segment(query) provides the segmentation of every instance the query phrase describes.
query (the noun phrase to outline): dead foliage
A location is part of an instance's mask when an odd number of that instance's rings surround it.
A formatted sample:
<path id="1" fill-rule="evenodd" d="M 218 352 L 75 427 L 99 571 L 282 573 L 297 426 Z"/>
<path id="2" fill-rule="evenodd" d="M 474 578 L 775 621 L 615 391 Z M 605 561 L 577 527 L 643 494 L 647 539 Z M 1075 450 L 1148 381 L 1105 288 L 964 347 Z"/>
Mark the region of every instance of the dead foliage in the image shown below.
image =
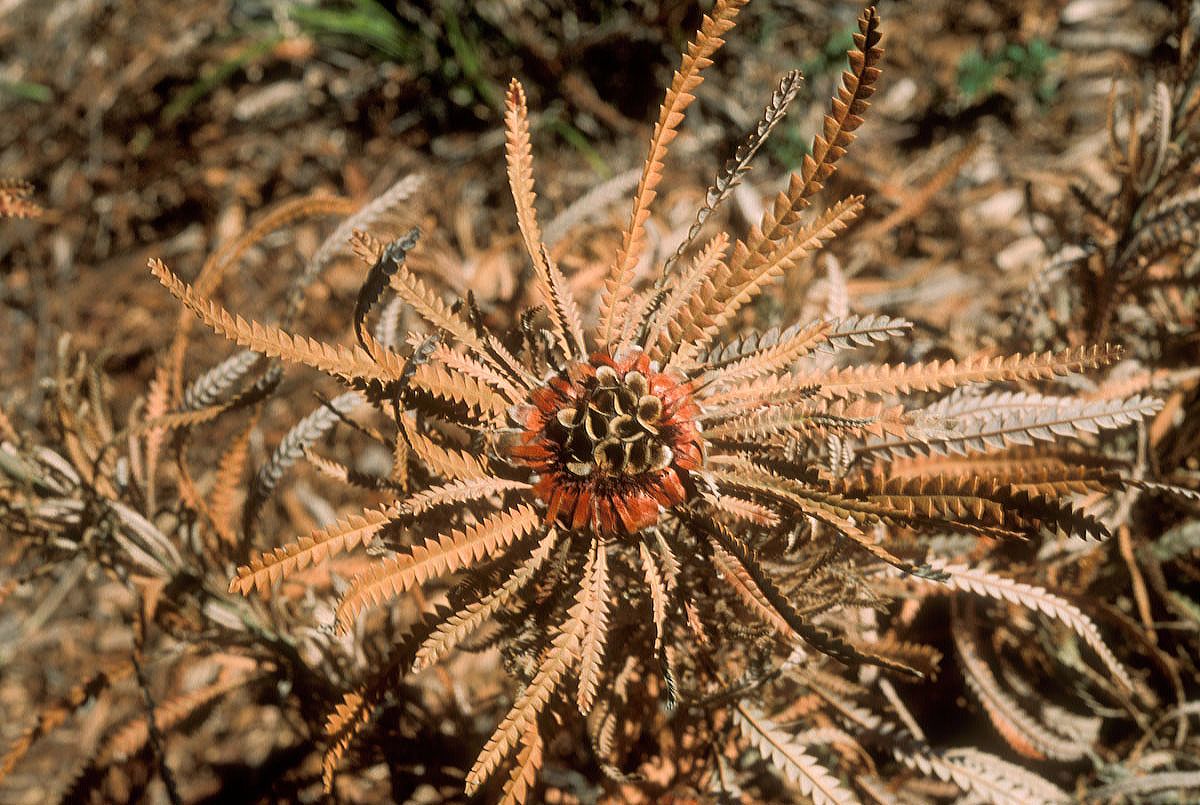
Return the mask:
<path id="1" fill-rule="evenodd" d="M 1124 67 L 1094 128 L 1093 160 L 1051 172 L 1016 138 L 982 129 L 908 164 L 887 163 L 906 113 L 887 84 L 893 58 L 912 98 L 957 81 L 961 115 L 999 116 L 1020 131 L 1034 46 L 980 53 L 953 77 L 918 70 L 943 41 L 901 13 L 895 31 L 870 7 L 855 19 L 844 69 L 814 76 L 833 98 L 806 119 L 817 132 L 765 202 L 750 161 L 785 163 L 789 128 L 810 93 L 799 71 L 785 72 L 702 192 L 688 191 L 686 123 L 712 124 L 708 87 L 736 25 L 773 18 L 773 5 L 720 0 L 702 17 L 671 78 L 640 168 L 601 182 L 555 217 L 545 213 L 564 185 L 532 157 L 540 141 L 521 81 L 502 91 L 504 175 L 517 214 L 482 240 L 465 212 L 436 210 L 434 168 L 399 173 L 367 199 L 317 192 L 277 205 L 186 272 L 170 254 L 148 254 L 150 272 L 177 303 L 140 385 L 60 337 L 37 419 L 0 414 L 0 521 L 7 534 L 5 604 L 30 612 L 13 626 L 6 659 L 48 644 L 69 684 L 31 692 L 0 763 L 0 785 L 63 801 L 219 798 L 250 778 L 249 800 L 455 801 L 477 793 L 492 801 L 1130 802 L 1194 793 L 1200 468 L 1200 370 L 1195 359 L 1197 23 L 1186 4 L 1158 24 L 1157 70 Z M 1061 41 L 1085 40 L 1102 13 L 1079 1 L 1056 17 Z M 0 214 L 39 216 L 31 185 L 0 184 Z M 103 605 L 69 622 L 57 613 L 81 584 Z M 955 26 L 985 25 L 1001 6 L 956 17 Z M 248 268 L 284 264 L 256 289 Z M 1116 65 L 1076 57 L 1077 69 L 1115 72 Z M 1019 17 L 1036 29 L 1050 18 L 1031 11 Z"/>

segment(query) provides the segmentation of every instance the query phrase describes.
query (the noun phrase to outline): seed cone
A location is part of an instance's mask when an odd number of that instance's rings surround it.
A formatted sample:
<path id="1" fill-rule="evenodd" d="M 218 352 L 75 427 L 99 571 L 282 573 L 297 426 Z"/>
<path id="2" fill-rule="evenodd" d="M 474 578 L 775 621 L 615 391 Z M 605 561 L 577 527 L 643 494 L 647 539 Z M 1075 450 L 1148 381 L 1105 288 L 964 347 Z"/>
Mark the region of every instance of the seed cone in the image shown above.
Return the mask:
<path id="1" fill-rule="evenodd" d="M 555 377 L 533 395 L 534 403 L 517 415 L 525 430 L 510 455 L 541 474 L 534 491 L 548 503 L 546 521 L 560 520 L 571 528 L 584 528 L 589 522 L 601 532 L 632 534 L 657 522 L 661 509 L 685 501 L 687 472 L 701 467 L 703 450 L 695 419 L 700 414 L 687 384 L 655 369 L 645 354 L 634 352 L 617 360 L 601 353 Z"/>

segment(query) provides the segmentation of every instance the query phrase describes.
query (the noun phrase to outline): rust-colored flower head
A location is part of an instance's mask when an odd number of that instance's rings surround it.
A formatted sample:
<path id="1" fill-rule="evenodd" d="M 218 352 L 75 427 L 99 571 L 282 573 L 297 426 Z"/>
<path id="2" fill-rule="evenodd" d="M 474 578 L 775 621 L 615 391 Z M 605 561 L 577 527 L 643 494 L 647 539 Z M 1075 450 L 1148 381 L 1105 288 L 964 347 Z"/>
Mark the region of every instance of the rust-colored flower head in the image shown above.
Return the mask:
<path id="1" fill-rule="evenodd" d="M 589 361 L 576 363 L 531 393 L 533 404 L 513 411 L 524 432 L 510 454 L 540 475 L 533 491 L 546 503 L 546 523 L 558 521 L 574 530 L 590 526 L 597 533 L 631 535 L 658 522 L 661 512 L 688 499 L 689 473 L 703 466 L 703 446 L 696 419 L 700 411 L 685 380 L 660 371 L 644 352 L 633 350 L 615 360 L 602 352 L 592 355 Z"/>

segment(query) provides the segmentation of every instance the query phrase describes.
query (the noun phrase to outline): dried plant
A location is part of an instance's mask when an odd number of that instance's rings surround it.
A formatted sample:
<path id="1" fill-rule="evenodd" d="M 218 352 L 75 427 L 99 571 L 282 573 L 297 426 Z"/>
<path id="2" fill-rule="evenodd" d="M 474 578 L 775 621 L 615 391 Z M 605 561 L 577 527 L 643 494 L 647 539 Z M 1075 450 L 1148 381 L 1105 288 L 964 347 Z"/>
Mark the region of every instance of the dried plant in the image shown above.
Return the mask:
<path id="1" fill-rule="evenodd" d="M 100 364 L 75 351 L 68 336 L 59 340 L 57 372 L 42 383 L 47 392 L 40 437 L 33 436 L 0 412 L 0 520 L 5 536 L 5 572 L 0 597 L 10 600 L 36 596 L 38 611 L 5 636 L 5 663 L 54 617 L 69 622 L 67 595 L 95 596 L 84 624 L 52 625 L 85 645 L 110 628 L 132 635 L 132 652 L 118 644 L 81 659 L 72 650 L 44 662 L 53 674 L 80 674 L 68 692 L 44 701 L 0 754 L 0 785 L 29 777 L 53 746 L 59 727 L 86 719 L 89 705 L 97 702 L 94 740 L 76 745 L 67 766 L 38 784 L 47 801 L 133 800 L 157 776 L 171 802 L 193 799 L 203 780 L 174 768 L 166 755 L 182 734 L 249 732 L 227 716 L 240 711 L 263 723 L 281 708 L 302 733 L 279 735 L 280 780 L 263 780 L 263 796 L 285 796 L 312 787 L 311 777 L 288 772 L 315 754 L 325 717 L 360 670 L 323 635 L 294 636 L 295 621 L 283 624 L 227 592 L 227 571 L 245 552 L 241 520 L 250 519 L 290 464 L 304 455 L 303 438 L 288 439 L 252 476 L 252 435 L 263 419 L 263 402 L 278 391 L 281 371 L 250 351 L 235 352 L 185 383 L 184 357 L 191 338 L 181 325 L 176 342 L 122 425 L 114 382 Z M 316 216 L 355 211 L 350 201 L 319 196 L 283 205 L 212 257 L 200 280 L 212 291 L 243 255 L 279 229 Z M 348 218 L 349 226 L 389 226 L 420 180 L 413 176 Z M 316 253 L 296 284 L 308 283 L 345 248 L 334 241 Z M 311 436 L 332 426 L 327 413 L 351 408 L 343 398 L 300 424 Z M 432 748 L 439 745 L 431 720 L 420 726 Z M 125 592 L 111 605 L 112 585 Z"/>
<path id="2" fill-rule="evenodd" d="M 44 209 L 29 199 L 33 191 L 32 185 L 25 181 L 10 179 L 0 179 L 0 218 L 6 217 L 21 218 L 33 218 L 43 215 Z"/>
<path id="3" fill-rule="evenodd" d="M 1012 343 L 1047 345 L 1077 343 L 1119 332 L 1132 358 L 1119 373 L 1088 393 L 1098 400 L 1132 393 L 1161 395 L 1165 404 L 1134 438 L 1107 443 L 1091 459 L 1127 477 L 1126 491 L 1092 508 L 1115 536 L 1108 551 L 1063 551 L 1038 557 L 1051 560 L 1054 575 L 1070 579 L 1077 596 L 1101 602 L 1096 611 L 1128 638 L 1121 653 L 1145 669 L 1136 684 L 1152 706 L 1140 713 L 1122 702 L 1134 724 L 1095 771 L 1091 797 L 1104 802 L 1188 800 L 1196 791 L 1195 738 L 1186 714 L 1196 709 L 1195 669 L 1197 608 L 1195 590 L 1200 478 L 1195 457 L 1200 446 L 1200 381 L 1195 366 L 1197 276 L 1195 181 L 1197 174 L 1200 58 L 1195 10 L 1190 3 L 1176 4 L 1174 31 L 1167 41 L 1168 59 L 1149 81 L 1114 81 L 1107 108 L 1108 177 L 1072 177 L 1070 206 L 1053 214 L 1063 238 L 1025 293 L 1021 313 L 1013 318 Z M 1065 724 L 1072 745 L 1056 743 L 1021 711 L 1043 706 L 1013 681 L 1011 657 L 984 651 L 992 666 L 978 663 L 977 639 L 964 631 L 960 652 L 973 667 L 973 686 L 994 721 L 1001 706 L 1010 744 L 1028 756 L 1072 756 L 1087 748 L 1076 736 L 1094 737 L 1099 721 L 1060 720 L 1056 712 L 1046 722 Z M 963 612 L 960 619 L 969 630 L 973 613 Z"/>
<path id="4" fill-rule="evenodd" d="M 337 630 L 348 634 L 365 611 L 410 594 L 419 605 L 442 577 L 459 577 L 379 670 L 337 707 L 327 723 L 326 786 L 354 738 L 405 671 L 431 667 L 482 628 L 524 686 L 464 778 L 471 794 L 507 764 L 502 800 L 525 802 L 546 759 L 553 718 L 584 726 L 599 763 L 625 797 L 650 796 L 693 785 L 731 792 L 738 786 L 723 757 L 736 745 L 752 747 L 815 803 L 848 802 L 883 791 L 875 756 L 884 756 L 990 801 L 1052 801 L 1064 792 L 1012 763 L 972 749 L 938 752 L 928 745 L 888 678 L 934 674 L 939 653 L 878 629 L 874 617 L 887 599 L 926 586 L 1011 602 L 1064 624 L 1098 660 L 1123 696 L 1134 684 L 1086 613 L 1051 591 L 991 572 L 977 563 L 1002 545 L 1047 534 L 1094 540 L 1108 537 L 1106 525 L 1079 502 L 1123 485 L 1123 477 L 1062 446 L 1143 420 L 1161 405 L 1140 393 L 1091 399 L 1029 390 L 1031 385 L 1110 366 L 1122 352 L 1107 343 L 1025 355 L 978 354 L 959 360 L 841 366 L 819 357 L 902 337 L 910 323 L 886 316 L 843 316 L 729 338 L 740 311 L 786 274 L 806 272 L 808 259 L 859 215 L 863 198 L 851 195 L 821 211 L 807 212 L 860 128 L 881 70 L 880 21 L 873 8 L 863 13 L 842 81 L 801 168 L 746 237 L 697 239 L 795 95 L 797 74 L 785 76 L 755 129 L 715 181 L 685 243 L 662 265 L 656 279 L 646 277 L 646 225 L 670 148 L 703 76 L 745 2 L 720 0 L 688 47 L 661 107 L 626 227 L 594 315 L 579 303 L 545 245 L 538 223 L 525 92 L 514 79 L 505 97 L 508 178 L 540 305 L 507 334 L 494 331 L 471 296 L 449 303 L 406 264 L 420 236 L 416 229 L 389 243 L 357 230 L 352 248 L 370 267 L 353 312 L 354 344 L 325 343 L 235 315 L 216 303 L 201 281 L 189 286 L 157 259 L 150 269 L 168 290 L 211 329 L 252 352 L 316 368 L 345 382 L 352 390 L 300 424 L 258 475 L 250 499 L 259 503 L 279 480 L 281 461 L 294 461 L 353 406 L 366 401 L 395 428 L 383 441 L 395 458 L 390 477 L 367 477 L 309 453 L 324 472 L 397 497 L 255 557 L 232 578 L 230 592 L 267 594 L 288 577 L 366 544 L 387 552 L 349 582 L 335 610 Z M 972 603 L 956 603 L 956 650 L 970 684 L 1003 734 L 1032 757 L 1078 758 L 1086 744 L 1042 728 L 1005 695 L 980 657 Z M 676 709 L 666 734 L 697 749 L 690 765 L 676 752 L 666 781 L 650 780 L 652 751 L 639 742 L 661 716 L 638 716 L 657 699 Z M 401 346 L 367 327 L 372 310 L 387 289 L 425 321 Z M 947 532 L 978 541 L 979 549 L 954 549 Z"/>
<path id="5" fill-rule="evenodd" d="M 443 220 L 423 208 L 422 175 L 410 174 L 364 205 L 322 194 L 282 204 L 212 255 L 189 285 L 156 260 L 152 270 L 184 304 L 170 344 L 131 408 L 121 398 L 130 380 L 60 344 L 57 373 L 41 379 L 42 411 L 0 411 L 0 528 L 6 535 L 3 581 L 6 693 L 24 700 L 0 760 L 0 800 L 24 786 L 49 801 L 205 801 L 254 778 L 246 799 L 315 799 L 324 785 L 345 801 L 461 801 L 463 788 L 502 801 L 1183 802 L 1200 786 L 1196 761 L 1200 374 L 1195 367 L 1196 23 L 1183 3 L 1150 80 L 1122 79 L 1109 102 L 1110 177 L 1089 168 L 1067 202 L 1031 219 L 1051 255 L 1003 326 L 990 326 L 1005 298 L 981 299 L 982 323 L 940 332 L 937 315 L 862 287 L 894 287 L 908 229 L 939 239 L 942 195 L 971 178 L 984 139 L 954 151 L 886 217 L 862 226 L 862 196 L 816 205 L 824 185 L 889 196 L 907 181 L 869 141 L 847 177 L 832 177 L 865 116 L 881 65 L 878 15 L 865 11 L 842 82 L 806 161 L 765 211 L 740 184 L 800 93 L 801 73 L 788 71 L 691 216 L 680 218 L 666 158 L 707 142 L 673 143 L 741 3 L 716 3 L 674 77 L 643 166 L 596 185 L 558 215 L 539 224 L 526 93 L 515 80 L 504 97 L 508 180 L 517 211 L 516 233 L 476 243 L 474 196 Z M 0 216 L 38 215 L 28 184 L 0 181 Z M 214 359 L 197 347 L 196 317 L 240 346 Z M 242 260 L 272 266 L 248 296 L 235 279 Z M 603 215 L 617 196 L 636 193 L 624 230 Z M 286 373 L 281 359 L 329 373 L 347 388 Z M 272 293 L 283 313 L 269 325 L 228 312 L 251 303 L 263 322 Z M 352 326 L 343 344 L 329 334 L 340 301 Z M 309 257 L 290 276 L 281 253 L 299 244 Z M 22 282 L 41 276 L 27 271 L 4 302 L 23 317 Z M 14 225 L 21 274 L 33 230 Z M 728 207 L 759 223 L 737 239 Z M 339 221 L 324 242 L 313 237 L 312 217 Z M 1056 189 L 1039 178 L 1026 202 Z M 306 535 L 273 549 L 274 533 Z"/>

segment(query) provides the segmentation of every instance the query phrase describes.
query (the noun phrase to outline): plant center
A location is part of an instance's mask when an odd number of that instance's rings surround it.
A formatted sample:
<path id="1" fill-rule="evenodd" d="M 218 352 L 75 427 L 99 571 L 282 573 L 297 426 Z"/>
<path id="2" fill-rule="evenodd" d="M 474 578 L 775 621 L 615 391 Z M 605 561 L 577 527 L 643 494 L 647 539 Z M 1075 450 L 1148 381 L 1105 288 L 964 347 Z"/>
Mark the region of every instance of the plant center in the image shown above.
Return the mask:
<path id="1" fill-rule="evenodd" d="M 635 352 L 617 360 L 601 354 L 574 365 L 532 393 L 532 404 L 518 414 L 524 427 L 519 444 L 511 450 L 513 457 L 540 474 L 534 490 L 547 506 L 546 520 L 579 529 L 590 526 L 598 532 L 633 534 L 656 523 L 662 511 L 688 499 L 688 473 L 703 465 L 702 441 L 695 423 L 699 411 L 687 383 L 655 368 L 643 353 Z"/>

